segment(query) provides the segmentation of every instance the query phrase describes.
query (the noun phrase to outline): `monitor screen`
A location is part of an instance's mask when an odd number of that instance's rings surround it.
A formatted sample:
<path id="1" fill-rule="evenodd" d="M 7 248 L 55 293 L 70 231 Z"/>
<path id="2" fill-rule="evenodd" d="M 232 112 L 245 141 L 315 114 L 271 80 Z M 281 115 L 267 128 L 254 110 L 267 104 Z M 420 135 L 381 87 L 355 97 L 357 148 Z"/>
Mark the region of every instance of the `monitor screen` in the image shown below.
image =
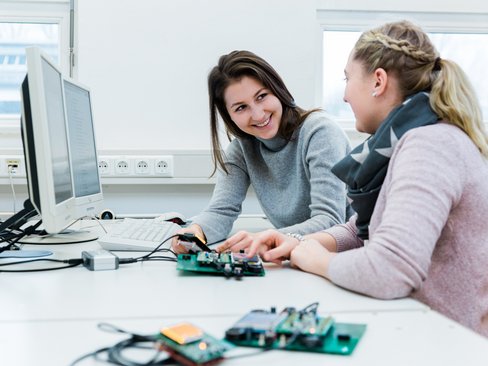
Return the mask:
<path id="1" fill-rule="evenodd" d="M 52 167 L 52 175 L 54 186 L 55 203 L 59 204 L 73 197 L 73 185 L 70 166 L 70 157 L 68 147 L 67 132 L 64 107 L 63 102 L 62 75 L 58 70 L 45 59 L 41 58 L 43 84 L 44 90 L 44 102 L 47 114 L 47 119 L 48 147 L 51 151 L 50 155 Z"/>
<path id="2" fill-rule="evenodd" d="M 64 91 L 68 125 L 69 146 L 71 154 L 71 158 L 75 198 L 76 198 L 77 215 L 81 217 L 86 216 L 95 215 L 98 211 L 103 199 L 98 166 L 98 162 L 93 121 L 90 90 L 86 87 L 71 79 L 64 78 Z"/>

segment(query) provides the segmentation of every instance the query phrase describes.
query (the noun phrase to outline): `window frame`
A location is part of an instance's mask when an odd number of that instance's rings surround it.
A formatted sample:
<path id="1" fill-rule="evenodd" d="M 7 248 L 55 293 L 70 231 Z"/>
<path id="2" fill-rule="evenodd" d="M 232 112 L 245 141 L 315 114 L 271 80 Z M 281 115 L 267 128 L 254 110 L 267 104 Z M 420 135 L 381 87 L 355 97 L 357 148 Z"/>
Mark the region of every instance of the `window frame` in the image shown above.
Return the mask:
<path id="1" fill-rule="evenodd" d="M 58 24 L 59 30 L 60 67 L 63 73 L 69 75 L 70 69 L 70 5 L 74 0 L 19 0 L 11 1 L 0 1 L 0 22 L 5 23 L 35 23 Z M 19 116 L 0 116 L 0 134 L 5 135 L 13 135 L 20 136 L 20 121 Z"/>
<path id="2" fill-rule="evenodd" d="M 324 53 L 323 44 L 323 35 L 325 31 L 353 31 L 362 32 L 375 26 L 388 22 L 405 19 L 420 25 L 427 32 L 462 33 L 488 34 L 488 13 L 484 12 L 480 13 L 470 13 L 434 12 L 423 11 L 419 12 L 399 11 L 371 11 L 355 10 L 351 11 L 339 10 L 317 9 L 317 19 L 321 29 L 320 46 L 320 64 L 323 68 L 323 57 Z M 338 121 L 343 128 L 348 131 L 355 131 L 355 121 L 350 119 L 340 119 Z M 322 103 L 324 94 L 323 83 L 321 82 L 319 89 L 321 103 Z M 484 122 L 488 127 L 488 116 L 483 116 Z M 321 67 L 320 72 L 320 76 L 322 81 L 323 70 Z"/>

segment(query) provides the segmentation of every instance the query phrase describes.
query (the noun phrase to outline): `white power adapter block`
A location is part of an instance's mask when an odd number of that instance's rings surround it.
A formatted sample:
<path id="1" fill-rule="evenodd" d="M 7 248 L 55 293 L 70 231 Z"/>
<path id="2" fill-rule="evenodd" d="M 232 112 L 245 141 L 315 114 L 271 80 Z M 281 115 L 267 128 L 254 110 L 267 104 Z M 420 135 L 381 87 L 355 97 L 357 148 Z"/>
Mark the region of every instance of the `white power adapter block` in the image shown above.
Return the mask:
<path id="1" fill-rule="evenodd" d="M 83 265 L 88 269 L 92 271 L 105 270 L 113 270 L 119 268 L 119 259 L 117 256 L 106 250 L 100 249 L 101 250 L 87 251 L 83 251 L 82 254 Z"/>

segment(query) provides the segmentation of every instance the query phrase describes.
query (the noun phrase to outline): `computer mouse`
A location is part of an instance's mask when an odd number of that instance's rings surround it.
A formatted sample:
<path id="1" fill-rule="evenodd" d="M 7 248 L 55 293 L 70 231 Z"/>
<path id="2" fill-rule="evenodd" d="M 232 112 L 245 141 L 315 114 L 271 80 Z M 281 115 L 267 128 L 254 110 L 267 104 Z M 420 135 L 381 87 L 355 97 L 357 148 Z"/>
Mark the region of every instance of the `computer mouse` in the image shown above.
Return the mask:
<path id="1" fill-rule="evenodd" d="M 186 223 L 186 218 L 181 213 L 175 212 L 167 212 L 158 216 L 157 219 L 164 221 L 169 221 L 181 225 Z"/>

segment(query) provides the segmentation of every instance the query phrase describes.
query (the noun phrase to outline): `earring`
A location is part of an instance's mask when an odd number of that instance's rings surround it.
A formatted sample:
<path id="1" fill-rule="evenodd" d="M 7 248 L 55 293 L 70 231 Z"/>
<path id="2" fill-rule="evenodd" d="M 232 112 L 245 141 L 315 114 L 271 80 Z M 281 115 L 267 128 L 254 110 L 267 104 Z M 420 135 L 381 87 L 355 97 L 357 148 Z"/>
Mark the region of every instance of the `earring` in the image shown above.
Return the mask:
<path id="1" fill-rule="evenodd" d="M 372 94 L 373 97 L 376 97 L 377 96 L 377 92 L 375 90 Z"/>

